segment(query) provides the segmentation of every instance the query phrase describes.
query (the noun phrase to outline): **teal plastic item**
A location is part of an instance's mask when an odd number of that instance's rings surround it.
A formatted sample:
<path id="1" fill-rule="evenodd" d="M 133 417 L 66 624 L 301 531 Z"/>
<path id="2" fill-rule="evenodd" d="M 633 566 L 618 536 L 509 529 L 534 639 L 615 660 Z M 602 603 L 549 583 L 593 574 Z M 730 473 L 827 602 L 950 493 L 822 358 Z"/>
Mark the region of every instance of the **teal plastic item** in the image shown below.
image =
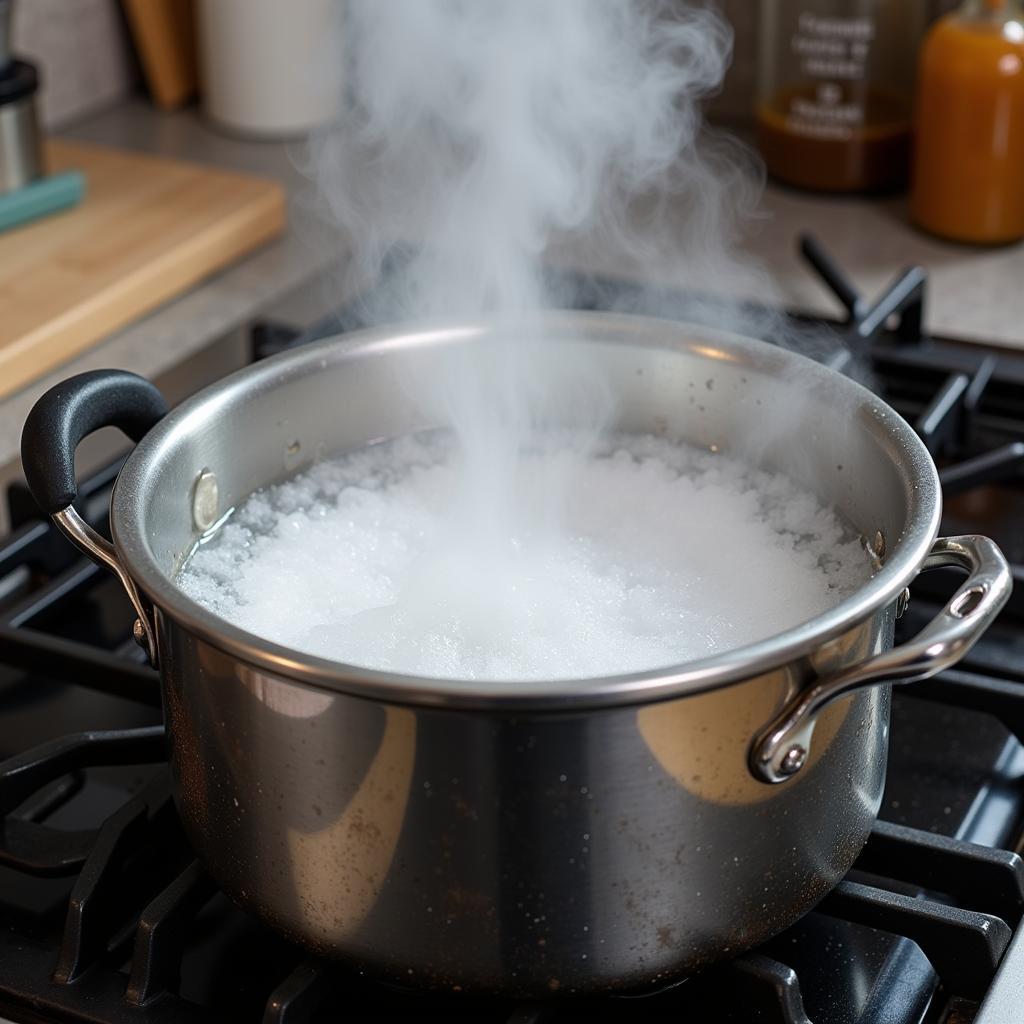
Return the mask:
<path id="1" fill-rule="evenodd" d="M 70 171 L 37 180 L 17 190 L 0 195 L 0 232 L 75 205 L 84 197 L 86 189 L 85 177 L 80 171 Z"/>

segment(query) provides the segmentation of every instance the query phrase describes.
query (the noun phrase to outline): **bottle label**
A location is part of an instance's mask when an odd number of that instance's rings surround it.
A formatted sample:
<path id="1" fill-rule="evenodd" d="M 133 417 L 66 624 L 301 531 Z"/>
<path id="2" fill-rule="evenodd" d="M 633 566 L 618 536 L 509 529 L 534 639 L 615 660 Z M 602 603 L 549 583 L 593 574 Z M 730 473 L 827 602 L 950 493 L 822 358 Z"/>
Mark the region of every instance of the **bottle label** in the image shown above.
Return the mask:
<path id="1" fill-rule="evenodd" d="M 847 139 L 865 122 L 864 89 L 855 87 L 867 81 L 869 60 L 876 29 L 871 16 L 828 16 L 805 11 L 799 15 L 796 31 L 791 40 L 791 47 L 803 78 L 814 83 L 793 94 L 788 103 L 787 126 L 793 131 L 822 138 Z"/>

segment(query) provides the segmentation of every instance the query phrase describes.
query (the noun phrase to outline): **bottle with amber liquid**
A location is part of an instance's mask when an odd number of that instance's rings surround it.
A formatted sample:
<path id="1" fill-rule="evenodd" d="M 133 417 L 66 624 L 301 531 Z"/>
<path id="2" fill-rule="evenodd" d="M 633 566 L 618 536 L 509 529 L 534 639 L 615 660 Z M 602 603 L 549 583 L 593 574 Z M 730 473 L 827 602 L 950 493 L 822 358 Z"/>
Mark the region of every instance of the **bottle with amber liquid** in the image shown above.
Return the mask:
<path id="1" fill-rule="evenodd" d="M 910 217 L 922 228 L 941 237 L 966 243 L 995 244 L 1011 242 L 1024 237 L 1024 5 L 1018 0 L 967 0 L 958 10 L 940 19 L 927 35 L 919 59 Z"/>
<path id="2" fill-rule="evenodd" d="M 830 192 L 894 191 L 907 183 L 914 74 L 914 58 L 925 24 L 925 0 L 761 0 L 760 46 L 756 117 L 758 146 L 772 177 L 797 187 Z"/>

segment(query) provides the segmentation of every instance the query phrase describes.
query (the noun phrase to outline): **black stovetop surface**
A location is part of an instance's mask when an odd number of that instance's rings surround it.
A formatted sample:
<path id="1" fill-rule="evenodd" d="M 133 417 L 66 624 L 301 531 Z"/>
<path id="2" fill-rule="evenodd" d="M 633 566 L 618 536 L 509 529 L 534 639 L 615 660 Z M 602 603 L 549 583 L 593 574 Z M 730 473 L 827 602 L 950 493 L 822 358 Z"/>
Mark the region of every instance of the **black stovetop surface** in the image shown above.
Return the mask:
<path id="1" fill-rule="evenodd" d="M 519 1022 L 668 1021 L 864 1024 L 1003 1023 L 1006 978 L 1024 978 L 1024 940 L 1006 952 L 1024 908 L 1024 807 L 1024 585 L 988 635 L 957 669 L 894 693 L 887 787 L 879 822 L 854 870 L 815 912 L 759 949 L 663 993 L 642 998 L 529 1005 L 420 995 L 372 984 L 355 967 L 317 962 L 228 901 L 193 859 L 170 800 L 156 678 L 130 637 L 131 611 L 116 582 L 77 555 L 40 515 L 21 488 L 9 495 L 15 531 L 0 542 L 0 709 L 0 915 L 0 1020 L 168 1023 L 203 1021 L 299 1022 L 434 1019 Z M 946 504 L 943 532 L 987 532 L 1000 543 L 1024 583 L 1024 356 L 921 336 L 924 276 L 913 269 L 874 305 L 863 301 L 811 241 L 804 251 L 851 311 L 846 325 L 791 318 L 786 330 L 839 370 L 860 374 L 919 430 L 941 466 Z M 685 294 L 643 292 L 621 282 L 573 282 L 583 307 L 654 308 L 692 318 L 695 307 Z M 303 335 L 269 323 L 254 331 L 255 357 L 359 324 L 359 303 Z M 900 631 L 908 636 L 932 616 L 956 583 L 936 572 L 917 582 Z M 97 527 L 104 525 L 115 465 L 81 485 L 81 512 Z M 702 299 L 700 311 L 714 317 L 713 305 Z"/>

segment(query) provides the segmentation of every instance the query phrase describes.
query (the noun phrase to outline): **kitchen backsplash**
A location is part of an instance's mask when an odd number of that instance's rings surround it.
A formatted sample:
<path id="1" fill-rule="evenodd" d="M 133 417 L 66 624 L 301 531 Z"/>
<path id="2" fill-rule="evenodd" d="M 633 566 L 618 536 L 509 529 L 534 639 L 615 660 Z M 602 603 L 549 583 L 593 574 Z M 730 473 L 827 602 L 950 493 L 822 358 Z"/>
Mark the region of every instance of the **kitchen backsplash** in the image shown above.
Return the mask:
<path id="1" fill-rule="evenodd" d="M 39 67 L 42 76 L 41 117 L 46 128 L 58 128 L 91 112 L 108 106 L 137 88 L 138 77 L 119 0 L 14 0 L 12 39 L 14 53 L 29 59 Z"/>
<path id="2" fill-rule="evenodd" d="M 15 49 L 40 64 L 44 79 L 42 114 L 46 127 L 56 128 L 112 103 L 140 87 L 119 0 L 15 0 L 14 31 Z M 721 5 L 736 30 L 735 59 L 721 93 L 711 103 L 711 113 L 721 119 L 741 121 L 751 117 L 755 85 L 757 54 L 757 27 L 760 4 L 755 0 L 721 0 Z M 958 0 L 932 0 L 931 7 L 936 15 L 955 6 Z"/>

